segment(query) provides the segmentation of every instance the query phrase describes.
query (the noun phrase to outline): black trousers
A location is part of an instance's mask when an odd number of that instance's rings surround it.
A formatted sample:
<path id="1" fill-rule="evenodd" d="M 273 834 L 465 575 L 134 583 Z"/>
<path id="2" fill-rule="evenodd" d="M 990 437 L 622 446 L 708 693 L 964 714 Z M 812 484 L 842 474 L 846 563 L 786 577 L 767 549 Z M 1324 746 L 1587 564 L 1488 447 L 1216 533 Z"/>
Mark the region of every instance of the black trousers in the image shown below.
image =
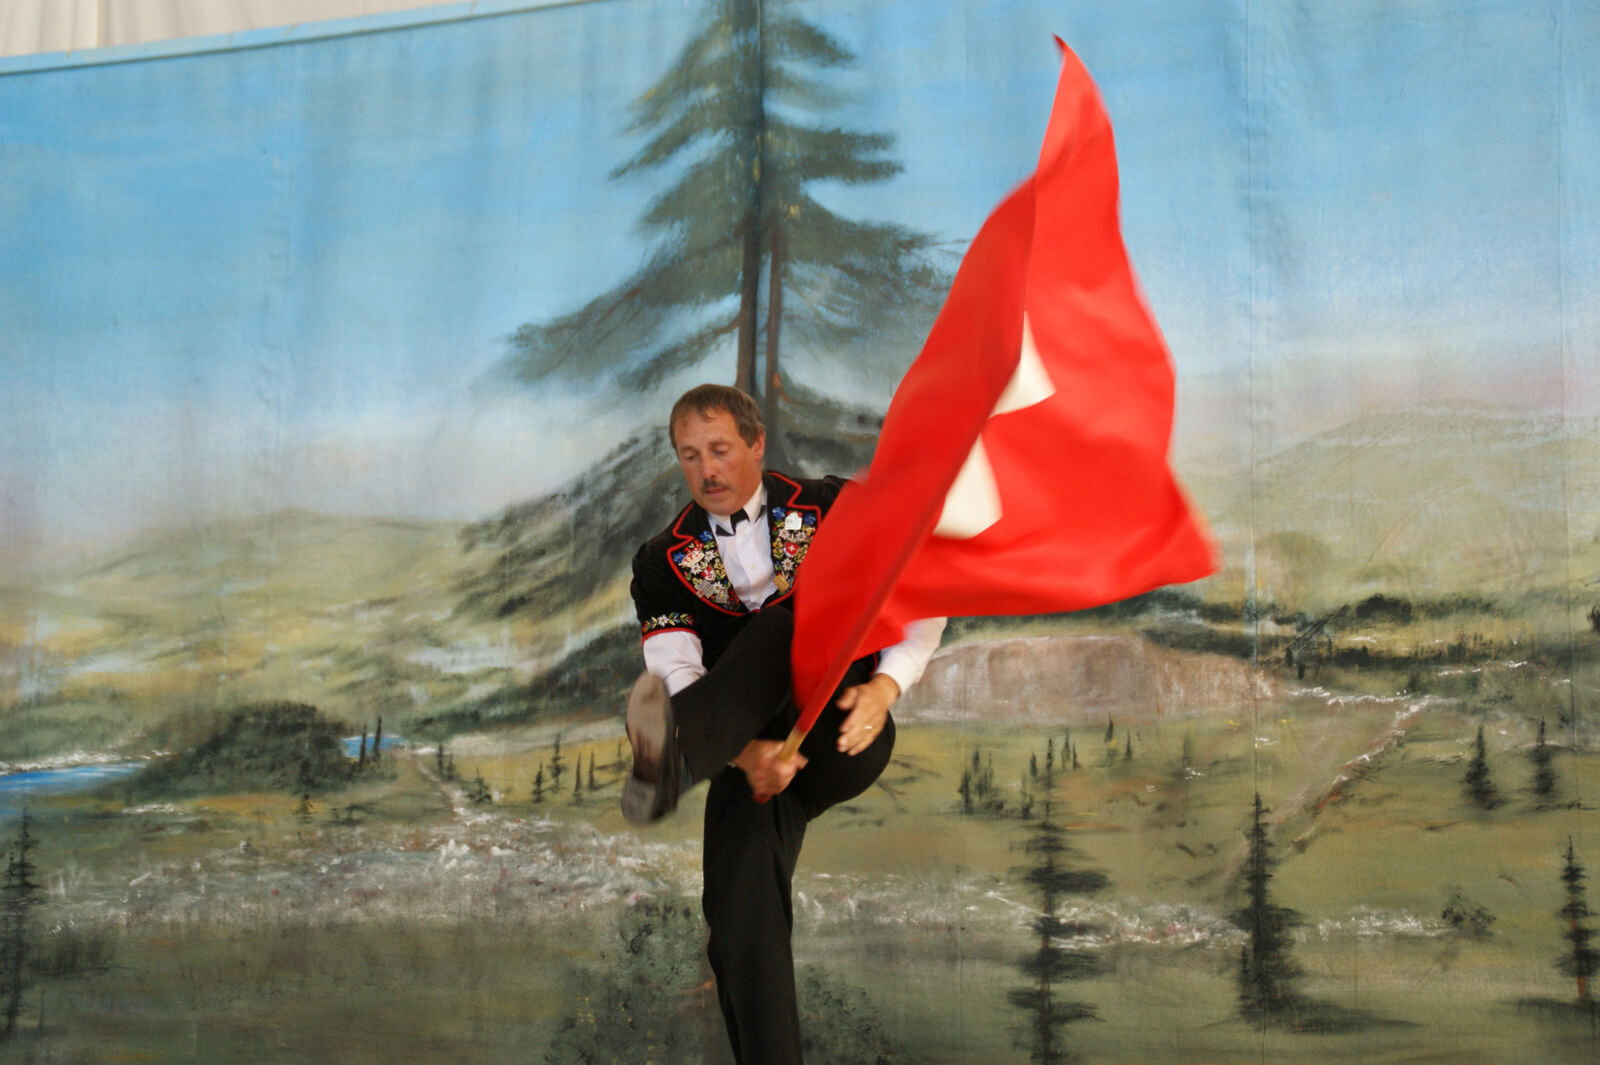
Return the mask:
<path id="1" fill-rule="evenodd" d="M 708 951 L 735 1060 L 741 1065 L 801 1065 L 802 1053 L 792 949 L 792 880 L 808 823 L 832 806 L 861 794 L 879 777 L 891 757 L 895 733 L 893 719 L 885 719 L 883 736 L 853 758 L 837 750 L 838 731 L 846 715 L 830 703 L 802 744 L 801 752 L 808 760 L 786 790 L 765 803 L 756 803 L 741 770 L 726 765 L 752 738 L 784 739 L 799 715 L 790 695 L 789 648 L 794 619 L 787 609 L 769 608 L 752 618 L 707 674 L 672 698 L 680 746 L 694 780 L 710 779 L 703 836 L 703 909 L 710 932 Z M 845 678 L 843 687 L 867 680 L 868 668 L 858 663 Z"/>

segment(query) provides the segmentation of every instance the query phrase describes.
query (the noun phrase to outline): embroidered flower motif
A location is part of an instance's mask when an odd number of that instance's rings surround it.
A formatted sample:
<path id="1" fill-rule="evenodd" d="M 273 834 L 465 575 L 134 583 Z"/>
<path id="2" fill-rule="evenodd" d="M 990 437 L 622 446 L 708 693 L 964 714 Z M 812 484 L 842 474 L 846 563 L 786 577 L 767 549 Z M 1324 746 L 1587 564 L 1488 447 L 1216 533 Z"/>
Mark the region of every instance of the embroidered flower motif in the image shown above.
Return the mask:
<path id="1" fill-rule="evenodd" d="M 722 560 L 711 533 L 707 531 L 701 534 L 701 542 L 693 542 L 670 554 L 671 560 L 696 596 L 723 609 L 737 612 L 745 609 L 733 593 Z"/>
<path id="2" fill-rule="evenodd" d="M 670 612 L 653 616 L 645 620 L 641 627 L 643 636 L 648 636 L 656 632 L 672 629 L 694 628 L 694 621 L 691 614 L 684 612 Z"/>
<path id="3" fill-rule="evenodd" d="M 796 570 L 806 553 L 817 525 L 817 515 L 799 509 L 787 510 L 776 507 L 772 512 L 774 585 L 780 594 L 787 594 L 793 586 Z"/>

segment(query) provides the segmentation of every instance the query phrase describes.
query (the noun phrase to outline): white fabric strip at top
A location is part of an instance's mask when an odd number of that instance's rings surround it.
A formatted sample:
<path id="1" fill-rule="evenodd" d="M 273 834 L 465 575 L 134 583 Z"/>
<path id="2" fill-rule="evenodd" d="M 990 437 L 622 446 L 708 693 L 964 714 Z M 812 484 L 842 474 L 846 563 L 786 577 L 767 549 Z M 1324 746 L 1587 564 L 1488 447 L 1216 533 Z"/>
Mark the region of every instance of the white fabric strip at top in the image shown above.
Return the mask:
<path id="1" fill-rule="evenodd" d="M 997 483 L 980 433 L 949 490 L 933 534 L 950 539 L 964 539 L 974 537 L 997 522 L 1002 513 Z M 991 413 L 990 418 L 1030 407 L 1052 396 L 1056 391 L 1036 348 L 1028 318 L 1024 313 L 1020 354 L 1017 366 Z"/>

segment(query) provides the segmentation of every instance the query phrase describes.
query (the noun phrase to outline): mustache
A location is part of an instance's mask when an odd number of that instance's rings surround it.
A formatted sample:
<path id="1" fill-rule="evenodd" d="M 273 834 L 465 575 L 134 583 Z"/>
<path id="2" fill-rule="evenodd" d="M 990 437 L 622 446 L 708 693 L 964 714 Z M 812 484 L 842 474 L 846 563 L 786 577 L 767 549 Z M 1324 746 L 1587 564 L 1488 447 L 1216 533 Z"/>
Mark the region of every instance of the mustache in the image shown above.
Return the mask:
<path id="1" fill-rule="evenodd" d="M 728 486 L 722 482 L 713 479 L 702 481 L 701 486 L 702 493 L 718 490 L 726 490 Z"/>

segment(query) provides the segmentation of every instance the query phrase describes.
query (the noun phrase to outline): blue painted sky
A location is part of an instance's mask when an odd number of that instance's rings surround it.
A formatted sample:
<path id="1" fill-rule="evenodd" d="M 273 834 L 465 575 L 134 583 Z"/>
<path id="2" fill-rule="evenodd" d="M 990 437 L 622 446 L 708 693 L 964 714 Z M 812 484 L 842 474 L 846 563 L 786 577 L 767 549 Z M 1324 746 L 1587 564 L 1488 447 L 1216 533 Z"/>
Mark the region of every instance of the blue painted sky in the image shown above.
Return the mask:
<path id="1" fill-rule="evenodd" d="M 571 309 L 632 270 L 647 252 L 632 225 L 660 178 L 608 181 L 607 172 L 635 149 L 626 112 L 694 30 L 699 4 L 658 0 L 601 1 L 423 24 L 388 16 L 382 31 L 212 51 L 116 63 L 0 66 L 0 416 L 0 512 L 9 544 L 30 544 L 28 558 L 115 539 L 134 529 L 295 504 L 349 512 L 472 518 L 578 472 L 647 406 L 559 395 L 487 396 L 474 387 L 518 324 Z M 1455 0 L 1274 5 L 1163 0 L 809 0 L 799 6 L 860 56 L 838 82 L 854 94 L 839 123 L 894 133 L 904 174 L 888 185 L 819 191 L 847 216 L 902 221 L 961 249 L 992 205 L 1032 167 L 1054 84 L 1056 32 L 1077 49 L 1099 81 L 1118 133 L 1128 244 L 1179 362 L 1183 429 L 1202 447 L 1219 425 L 1238 436 L 1240 397 L 1256 391 L 1255 421 L 1269 424 L 1309 391 L 1341 398 L 1334 420 L 1376 397 L 1503 399 L 1583 411 L 1600 407 L 1599 307 L 1600 16 L 1574 0 Z"/>

